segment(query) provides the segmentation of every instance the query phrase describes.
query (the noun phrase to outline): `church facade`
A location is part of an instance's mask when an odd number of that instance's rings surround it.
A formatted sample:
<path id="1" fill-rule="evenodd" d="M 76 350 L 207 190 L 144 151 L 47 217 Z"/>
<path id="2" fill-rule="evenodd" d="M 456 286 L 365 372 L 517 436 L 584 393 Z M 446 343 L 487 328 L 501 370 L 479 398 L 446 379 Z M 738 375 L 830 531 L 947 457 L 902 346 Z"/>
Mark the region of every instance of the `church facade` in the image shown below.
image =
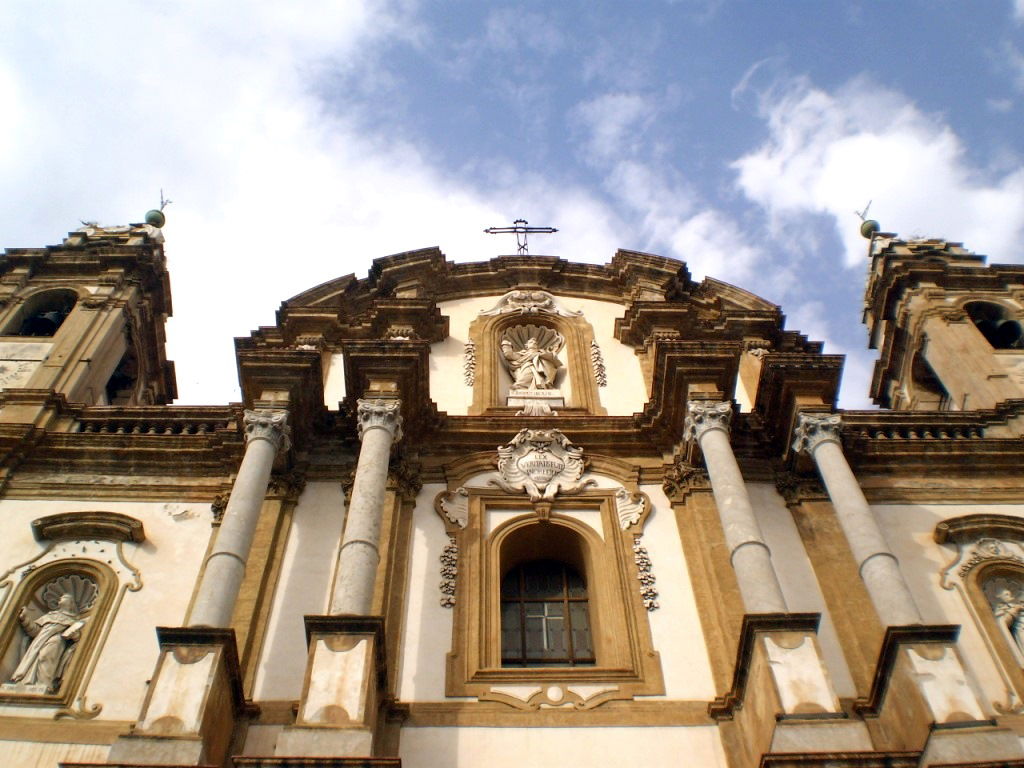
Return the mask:
<path id="1" fill-rule="evenodd" d="M 283 302 L 274 324 L 235 341 L 243 403 L 176 407 L 174 368 L 164 352 L 164 325 L 172 310 L 162 233 L 156 226 L 82 227 L 55 247 L 7 249 L 0 260 L 0 749 L 5 765 L 54 766 L 438 766 L 685 765 L 719 767 L 1024 766 L 1024 267 L 991 265 L 954 242 L 900 239 L 868 224 L 864 321 L 879 358 L 871 387 L 880 410 L 840 411 L 835 403 L 843 360 L 785 325 L 780 307 L 712 277 L 696 283 L 680 261 L 620 249 L 604 267 L 526 254 L 454 265 L 436 247 L 377 259 L 367 277 L 340 277 Z"/>

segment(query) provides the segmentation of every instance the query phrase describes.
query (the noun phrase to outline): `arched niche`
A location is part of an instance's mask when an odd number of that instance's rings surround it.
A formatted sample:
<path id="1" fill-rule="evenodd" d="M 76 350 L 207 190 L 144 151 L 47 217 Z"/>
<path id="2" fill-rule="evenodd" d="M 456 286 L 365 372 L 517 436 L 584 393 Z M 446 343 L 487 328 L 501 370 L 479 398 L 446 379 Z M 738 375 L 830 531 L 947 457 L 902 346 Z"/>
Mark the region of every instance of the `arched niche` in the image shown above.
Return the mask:
<path id="1" fill-rule="evenodd" d="M 996 708 L 1008 712 L 1024 712 L 1024 519 L 1001 514 L 976 514 L 947 519 L 938 525 L 934 535 L 937 543 L 955 546 L 957 554 L 941 573 L 942 588 L 959 593 L 992 658 L 1005 685 L 1005 700 L 996 703 Z"/>
<path id="2" fill-rule="evenodd" d="M 512 379 L 503 360 L 502 340 L 515 333 L 514 328 L 532 326 L 561 336 L 565 343 L 557 355 L 563 366 L 555 382 L 564 397 L 564 406 L 558 406 L 559 413 L 578 413 L 592 415 L 605 415 L 606 411 L 600 404 L 597 385 L 591 360 L 591 343 L 594 339 L 593 327 L 582 315 L 558 311 L 536 312 L 504 311 L 496 310 L 494 314 L 482 313 L 469 326 L 469 338 L 476 350 L 477 367 L 469 415 L 480 415 L 490 412 L 514 411 L 519 409 L 507 405 L 506 399 Z"/>

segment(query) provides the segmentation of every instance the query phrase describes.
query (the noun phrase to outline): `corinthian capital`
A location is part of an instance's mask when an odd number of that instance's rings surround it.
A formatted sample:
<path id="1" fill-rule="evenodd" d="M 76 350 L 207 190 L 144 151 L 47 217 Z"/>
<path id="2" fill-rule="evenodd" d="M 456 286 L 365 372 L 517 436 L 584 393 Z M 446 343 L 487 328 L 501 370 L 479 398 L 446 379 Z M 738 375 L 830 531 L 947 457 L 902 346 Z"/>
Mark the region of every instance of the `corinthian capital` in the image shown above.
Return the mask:
<path id="1" fill-rule="evenodd" d="M 805 452 L 812 455 L 815 449 L 823 442 L 830 441 L 841 445 L 841 417 L 837 414 L 824 414 L 800 413 L 794 433 L 793 450 L 798 453 Z"/>
<path id="2" fill-rule="evenodd" d="M 262 410 L 245 410 L 243 420 L 246 442 L 257 439 L 267 440 L 278 450 L 282 449 L 287 450 L 290 446 L 290 428 L 287 423 L 288 412 L 283 410 L 260 409 Z"/>
<path id="3" fill-rule="evenodd" d="M 402 439 L 402 418 L 400 412 L 401 401 L 396 399 L 358 399 L 357 404 L 357 425 L 358 435 L 361 441 L 367 430 L 378 428 L 387 430 L 395 442 Z"/>
<path id="4" fill-rule="evenodd" d="M 683 436 L 685 440 L 699 439 L 709 430 L 718 429 L 728 433 L 733 412 L 731 403 L 727 401 L 715 403 L 704 401 L 688 401 L 687 406 L 687 414 L 684 425 L 684 432 Z"/>

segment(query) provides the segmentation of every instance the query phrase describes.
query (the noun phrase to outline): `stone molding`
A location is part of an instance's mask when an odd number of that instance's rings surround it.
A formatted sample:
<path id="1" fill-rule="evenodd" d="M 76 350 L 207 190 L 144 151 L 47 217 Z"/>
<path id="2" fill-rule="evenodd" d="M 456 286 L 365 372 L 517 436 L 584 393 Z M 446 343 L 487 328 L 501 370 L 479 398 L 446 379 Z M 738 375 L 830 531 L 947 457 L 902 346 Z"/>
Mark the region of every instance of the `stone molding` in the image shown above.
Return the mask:
<path id="1" fill-rule="evenodd" d="M 821 414 L 800 412 L 798 416 L 797 426 L 794 430 L 792 449 L 799 454 L 805 452 L 813 456 L 814 452 L 820 444 L 830 441 L 842 446 L 841 436 L 842 422 L 840 414 Z"/>
<path id="2" fill-rule="evenodd" d="M 288 412 L 284 410 L 261 409 L 255 410 L 246 409 L 243 418 L 243 423 L 246 441 L 261 439 L 266 440 L 275 447 L 275 451 L 288 450 L 291 443 L 290 438 L 291 432 L 288 423 Z"/>
<path id="3" fill-rule="evenodd" d="M 684 424 L 683 437 L 688 441 L 696 439 L 698 443 L 705 433 L 713 429 L 717 429 L 729 434 L 733 412 L 732 403 L 728 401 L 716 402 L 699 401 L 689 400 L 686 407 L 687 413 Z"/>
<path id="4" fill-rule="evenodd" d="M 32 522 L 33 535 L 37 541 L 68 539 L 100 539 L 110 541 L 140 543 L 146 539 L 142 521 L 129 516 L 109 511 L 87 511 L 62 513 L 39 518 Z"/>
<path id="5" fill-rule="evenodd" d="M 362 440 L 366 432 L 371 429 L 378 428 L 384 429 L 390 433 L 393 442 L 399 442 L 402 437 L 402 428 L 401 401 L 397 399 L 358 399 L 357 404 L 357 430 L 359 439 Z"/>

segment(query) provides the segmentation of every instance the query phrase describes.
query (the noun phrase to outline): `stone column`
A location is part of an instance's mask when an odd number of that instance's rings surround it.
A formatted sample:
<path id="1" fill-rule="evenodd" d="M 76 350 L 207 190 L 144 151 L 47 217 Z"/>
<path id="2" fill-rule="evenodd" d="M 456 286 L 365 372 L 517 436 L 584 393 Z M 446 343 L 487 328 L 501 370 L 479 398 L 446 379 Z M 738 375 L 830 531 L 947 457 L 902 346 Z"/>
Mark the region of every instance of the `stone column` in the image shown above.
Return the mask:
<path id="1" fill-rule="evenodd" d="M 919 611 L 901 572 L 897 559 L 890 549 L 874 515 L 842 451 L 840 435 L 841 421 L 839 415 L 800 413 L 795 434 L 793 450 L 810 454 L 815 461 L 871 599 L 883 623 L 887 626 L 918 624 L 922 622 Z"/>
<path id="2" fill-rule="evenodd" d="M 196 600 L 189 619 L 189 626 L 228 627 L 242 581 L 255 529 L 266 493 L 274 459 L 279 450 L 289 446 L 288 413 L 282 410 L 245 410 L 244 425 L 247 444 L 213 548 L 208 557 Z"/>
<path id="3" fill-rule="evenodd" d="M 692 400 L 687 405 L 687 416 L 684 429 L 684 439 L 696 439 L 702 451 L 722 525 L 745 608 L 748 613 L 786 613 L 787 607 L 771 559 L 770 551 L 765 543 L 729 440 L 729 429 L 732 413 L 731 402 L 712 403 Z"/>
<path id="4" fill-rule="evenodd" d="M 331 614 L 368 615 L 371 609 L 377 567 L 380 560 L 379 543 L 390 452 L 393 443 L 401 439 L 402 418 L 400 414 L 400 399 L 359 399 L 358 404 L 358 429 L 361 445 L 332 594 Z"/>

